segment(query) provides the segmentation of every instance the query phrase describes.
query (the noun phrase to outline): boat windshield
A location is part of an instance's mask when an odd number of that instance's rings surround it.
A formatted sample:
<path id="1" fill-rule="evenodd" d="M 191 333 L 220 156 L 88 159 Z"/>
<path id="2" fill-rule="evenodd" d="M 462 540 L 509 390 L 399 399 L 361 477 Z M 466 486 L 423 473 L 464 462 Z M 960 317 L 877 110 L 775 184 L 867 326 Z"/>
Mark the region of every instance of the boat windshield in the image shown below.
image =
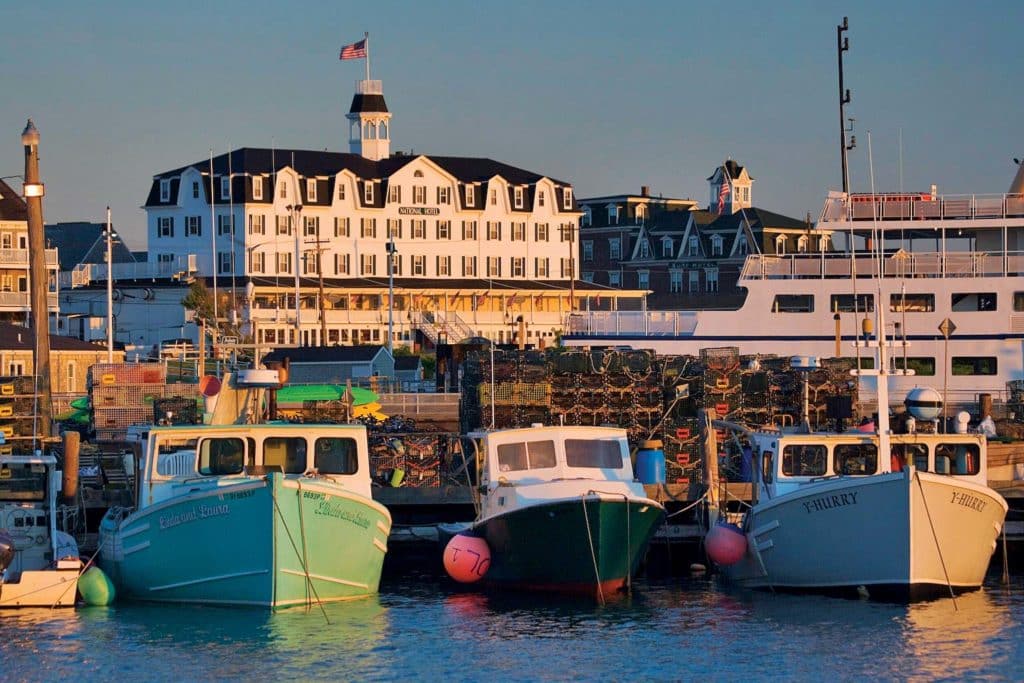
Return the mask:
<path id="1" fill-rule="evenodd" d="M 358 471 L 357 446 L 355 439 L 344 437 L 326 437 L 316 439 L 314 466 L 317 471 L 322 474 L 335 474 L 352 475 Z"/>
<path id="2" fill-rule="evenodd" d="M 565 446 L 567 465 L 571 467 L 599 468 L 608 469 L 620 469 L 624 467 L 624 461 L 621 444 L 618 440 L 604 439 L 566 439 Z"/>
<path id="3" fill-rule="evenodd" d="M 497 452 L 499 471 L 504 472 L 521 471 L 531 469 L 539 469 L 554 468 L 556 464 L 555 448 L 553 440 L 534 441 L 505 444 L 497 446 Z"/>
<path id="4" fill-rule="evenodd" d="M 15 463 L 5 463 L 0 466 L 0 500 L 7 501 L 41 501 L 45 499 L 47 477 L 45 465 L 41 464 Z"/>

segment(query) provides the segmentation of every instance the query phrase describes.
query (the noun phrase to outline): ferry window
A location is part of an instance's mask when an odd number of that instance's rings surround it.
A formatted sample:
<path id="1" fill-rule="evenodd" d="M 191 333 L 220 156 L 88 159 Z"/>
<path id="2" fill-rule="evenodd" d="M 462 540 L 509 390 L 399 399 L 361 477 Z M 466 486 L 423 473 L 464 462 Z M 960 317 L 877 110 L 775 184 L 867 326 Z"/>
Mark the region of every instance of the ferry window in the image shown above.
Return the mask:
<path id="1" fill-rule="evenodd" d="M 951 371 L 953 375 L 997 375 L 997 361 L 996 357 L 958 357 L 954 356 L 951 360 Z"/>
<path id="2" fill-rule="evenodd" d="M 285 474 L 300 474 L 306 470 L 306 443 L 303 437 L 272 437 L 264 440 L 263 446 L 264 454 L 264 466 L 280 466 Z"/>
<path id="3" fill-rule="evenodd" d="M 833 312 L 874 312 L 874 296 L 871 294 L 858 294 L 855 299 L 853 294 L 840 294 L 831 296 L 830 309 Z"/>
<path id="4" fill-rule="evenodd" d="M 343 474 L 348 475 L 355 474 L 358 470 L 357 449 L 356 440 L 349 438 L 332 438 L 318 438 L 315 443 L 314 467 L 320 474 Z"/>
<path id="5" fill-rule="evenodd" d="M 803 445 L 788 445 L 783 448 L 782 461 L 782 474 L 789 476 L 821 476 L 826 473 L 827 465 L 827 449 L 824 445 L 805 444 Z"/>
<path id="6" fill-rule="evenodd" d="M 41 501 L 45 499 L 46 485 L 46 470 L 43 464 L 10 463 L 0 466 L 0 500 L 9 501 Z M 17 516 L 14 523 L 17 524 Z"/>
<path id="7" fill-rule="evenodd" d="M 958 312 L 995 311 L 997 307 L 997 297 L 996 293 L 955 293 L 951 295 L 951 311 Z"/>
<path id="8" fill-rule="evenodd" d="M 1014 292 L 1013 297 L 1013 308 L 1014 312 L 1024 312 L 1024 292 Z"/>
<path id="9" fill-rule="evenodd" d="M 199 474 L 210 476 L 238 474 L 242 472 L 244 463 L 244 441 L 240 438 L 215 438 L 203 440 L 200 445 L 199 464 Z"/>
<path id="10" fill-rule="evenodd" d="M 890 294 L 890 312 L 935 312 L 935 298 L 934 294 L 920 293 Z"/>
<path id="11" fill-rule="evenodd" d="M 980 449 L 977 443 L 940 443 L 935 446 L 935 473 L 953 475 L 977 475 L 980 470 Z"/>
<path id="12" fill-rule="evenodd" d="M 607 439 L 596 440 L 586 439 L 566 439 L 565 444 L 567 466 L 615 469 L 620 469 L 625 465 L 620 441 Z"/>
<path id="13" fill-rule="evenodd" d="M 936 373 L 936 362 L 934 357 L 909 357 L 905 359 L 897 356 L 894 360 L 894 367 L 899 370 L 909 369 L 914 371 L 915 375 L 920 376 L 934 376 Z"/>
<path id="14" fill-rule="evenodd" d="M 809 294 L 784 295 L 780 294 L 775 296 L 772 309 L 775 312 L 785 312 L 806 313 L 813 312 L 814 308 L 814 296 Z"/>
<path id="15" fill-rule="evenodd" d="M 865 443 L 845 444 L 836 446 L 834 450 L 835 473 L 845 475 L 868 475 L 877 473 L 877 448 L 875 444 Z"/>
<path id="16" fill-rule="evenodd" d="M 875 369 L 874 358 L 869 356 L 860 356 L 860 369 L 865 370 Z M 841 360 L 849 362 L 854 367 L 856 367 L 857 363 L 856 357 L 843 357 Z"/>

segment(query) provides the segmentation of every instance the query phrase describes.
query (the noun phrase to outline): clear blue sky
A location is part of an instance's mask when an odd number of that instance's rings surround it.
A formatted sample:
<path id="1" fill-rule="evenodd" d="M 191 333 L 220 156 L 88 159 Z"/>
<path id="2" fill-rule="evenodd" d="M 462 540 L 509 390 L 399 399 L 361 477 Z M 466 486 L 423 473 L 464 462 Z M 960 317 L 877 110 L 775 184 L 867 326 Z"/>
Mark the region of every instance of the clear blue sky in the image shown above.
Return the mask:
<path id="1" fill-rule="evenodd" d="M 575 183 L 578 196 L 639 191 L 646 184 L 656 193 L 707 200 L 706 177 L 728 156 L 746 164 L 755 178 L 754 204 L 796 217 L 820 212 L 823 196 L 840 185 L 835 30 L 845 13 L 851 18 L 845 83 L 854 93 L 847 115 L 855 117 L 858 147 L 850 156 L 853 190 L 868 191 L 868 133 L 871 129 L 878 189 L 898 190 L 898 132 L 902 129 L 905 188 L 955 193 L 1004 193 L 1015 171 L 1011 157 L 1024 157 L 1022 66 L 1024 62 L 1024 2 L 844 2 L 441 2 L 180 2 L 3 3 L 0 21 L 0 176 L 23 172 L 20 132 L 30 115 L 42 133 L 41 170 L 48 192 L 44 206 L 46 221 L 101 220 L 109 203 L 118 229 L 133 248 L 145 247 L 143 203 L 153 174 L 243 146 L 347 150 L 345 114 L 364 63 L 337 60 L 339 47 L 370 32 L 372 77 L 382 79 L 393 122 L 393 149 L 448 155 L 485 156 Z"/>

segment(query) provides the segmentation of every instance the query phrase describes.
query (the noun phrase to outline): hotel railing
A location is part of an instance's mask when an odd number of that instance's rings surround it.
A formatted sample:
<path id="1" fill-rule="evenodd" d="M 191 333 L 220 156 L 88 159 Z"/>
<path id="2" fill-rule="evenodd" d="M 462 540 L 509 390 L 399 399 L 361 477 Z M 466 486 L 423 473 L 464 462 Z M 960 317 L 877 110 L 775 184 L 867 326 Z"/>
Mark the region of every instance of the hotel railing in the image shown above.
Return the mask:
<path id="1" fill-rule="evenodd" d="M 112 269 L 114 281 L 173 278 L 198 273 L 196 257 L 193 253 L 185 256 L 178 256 L 168 262 L 146 262 L 114 263 Z M 78 264 L 73 270 L 60 273 L 60 283 L 62 288 L 72 288 L 86 286 L 95 281 L 107 282 L 107 264 Z"/>

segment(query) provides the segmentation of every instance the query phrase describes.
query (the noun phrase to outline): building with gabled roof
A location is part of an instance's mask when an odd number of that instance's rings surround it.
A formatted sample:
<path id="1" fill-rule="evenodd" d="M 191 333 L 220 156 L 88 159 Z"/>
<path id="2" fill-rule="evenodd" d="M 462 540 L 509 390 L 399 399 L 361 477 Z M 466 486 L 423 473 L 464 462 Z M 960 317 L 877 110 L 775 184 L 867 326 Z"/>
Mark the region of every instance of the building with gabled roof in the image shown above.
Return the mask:
<path id="1" fill-rule="evenodd" d="M 23 198 L 0 178 L 0 321 L 26 323 L 31 309 L 30 298 L 30 259 L 28 243 L 28 216 L 27 205 Z M 58 310 L 57 250 L 47 248 L 45 252 L 45 261 L 50 277 L 50 288 L 48 294 L 48 311 L 55 314 Z"/>

